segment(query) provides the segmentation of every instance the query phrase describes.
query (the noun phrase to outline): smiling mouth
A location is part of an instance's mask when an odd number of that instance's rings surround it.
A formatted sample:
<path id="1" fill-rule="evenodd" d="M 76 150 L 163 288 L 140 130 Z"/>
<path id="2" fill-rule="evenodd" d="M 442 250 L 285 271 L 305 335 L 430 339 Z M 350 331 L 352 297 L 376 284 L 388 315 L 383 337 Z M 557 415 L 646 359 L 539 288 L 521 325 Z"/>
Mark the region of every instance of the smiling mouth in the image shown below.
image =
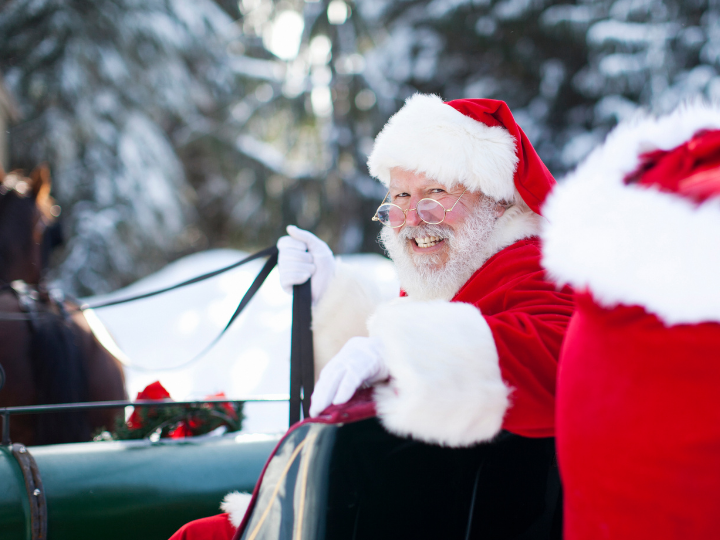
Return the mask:
<path id="1" fill-rule="evenodd" d="M 444 238 L 436 236 L 429 236 L 427 237 L 418 237 L 413 239 L 416 245 L 421 248 L 428 248 L 432 247 L 436 245 L 444 240 Z"/>

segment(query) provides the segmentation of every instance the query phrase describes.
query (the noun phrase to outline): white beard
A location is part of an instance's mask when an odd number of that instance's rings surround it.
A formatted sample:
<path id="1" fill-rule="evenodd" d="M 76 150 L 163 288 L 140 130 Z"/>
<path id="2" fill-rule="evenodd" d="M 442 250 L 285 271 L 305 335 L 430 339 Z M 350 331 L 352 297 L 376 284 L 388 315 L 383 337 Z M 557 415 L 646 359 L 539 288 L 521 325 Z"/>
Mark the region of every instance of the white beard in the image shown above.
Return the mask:
<path id="1" fill-rule="evenodd" d="M 423 223 L 414 227 L 406 226 L 398 233 L 388 227 L 383 227 L 379 240 L 389 256 L 395 263 L 402 289 L 411 297 L 420 300 L 428 300 L 437 299 L 450 300 L 468 280 L 498 249 L 492 239 L 497 219 L 495 212 L 497 202 L 483 198 L 459 229 L 455 230 L 445 224 L 431 225 Z M 447 260 L 445 264 L 441 264 L 441 253 L 427 254 L 415 253 L 409 243 L 410 238 L 436 236 L 444 238 L 445 247 L 443 251 L 447 253 Z"/>

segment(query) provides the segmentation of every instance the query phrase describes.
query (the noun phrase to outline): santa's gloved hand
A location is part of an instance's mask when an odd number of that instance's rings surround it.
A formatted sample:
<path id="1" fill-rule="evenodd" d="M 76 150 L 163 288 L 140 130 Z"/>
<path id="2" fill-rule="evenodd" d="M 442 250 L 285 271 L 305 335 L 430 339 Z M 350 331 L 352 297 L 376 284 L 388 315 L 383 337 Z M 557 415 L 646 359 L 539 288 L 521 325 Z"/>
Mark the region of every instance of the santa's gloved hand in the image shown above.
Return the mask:
<path id="1" fill-rule="evenodd" d="M 382 343 L 378 338 L 366 337 L 353 337 L 344 346 L 338 354 L 331 359 L 321 372 L 311 399 L 310 416 L 316 416 L 332 404 L 336 405 L 347 402 L 363 384 L 371 384 L 389 378 L 389 371 L 382 357 Z"/>
<path id="2" fill-rule="evenodd" d="M 333 254 L 328 245 L 313 234 L 291 225 L 287 227 L 288 236 L 282 236 L 276 244 L 279 251 L 278 262 L 278 270 L 281 285 L 286 292 L 292 295 L 292 286 L 303 284 L 311 277 L 312 303 L 316 305 L 325 291 L 335 272 L 335 260 Z"/>

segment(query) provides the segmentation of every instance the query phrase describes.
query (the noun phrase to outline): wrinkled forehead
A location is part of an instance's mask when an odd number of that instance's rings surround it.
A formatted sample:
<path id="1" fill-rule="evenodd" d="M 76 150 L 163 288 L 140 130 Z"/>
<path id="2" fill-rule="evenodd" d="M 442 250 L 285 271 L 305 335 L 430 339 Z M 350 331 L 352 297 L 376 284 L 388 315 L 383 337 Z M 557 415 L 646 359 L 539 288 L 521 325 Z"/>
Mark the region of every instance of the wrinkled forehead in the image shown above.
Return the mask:
<path id="1" fill-rule="evenodd" d="M 431 177 L 420 171 L 411 171 L 403 168 L 395 167 L 390 170 L 390 177 L 389 190 L 403 189 L 404 190 L 416 188 L 421 188 L 431 186 L 441 186 L 450 189 L 458 186 L 448 186 Z"/>

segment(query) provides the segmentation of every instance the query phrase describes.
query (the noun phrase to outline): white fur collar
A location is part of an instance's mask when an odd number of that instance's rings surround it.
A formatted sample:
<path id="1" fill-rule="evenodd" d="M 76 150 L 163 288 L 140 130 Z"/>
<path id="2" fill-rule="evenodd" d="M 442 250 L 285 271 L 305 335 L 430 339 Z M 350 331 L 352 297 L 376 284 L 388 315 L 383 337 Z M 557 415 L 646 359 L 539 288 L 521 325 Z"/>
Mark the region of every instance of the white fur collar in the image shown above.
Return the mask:
<path id="1" fill-rule="evenodd" d="M 542 228 L 542 223 L 545 221 L 543 217 L 535 213 L 523 204 L 516 204 L 507 209 L 505 213 L 499 218 L 495 228 L 489 241 L 492 247 L 491 256 L 497 253 L 503 249 L 523 239 L 539 235 Z M 516 200 L 521 200 L 519 194 L 516 193 Z"/>
<path id="2" fill-rule="evenodd" d="M 640 154 L 659 149 L 670 150 L 685 142 L 701 129 L 720 129 L 720 107 L 696 103 L 683 106 L 671 115 L 659 118 L 646 117 L 619 126 L 609 135 L 605 144 L 593 152 L 583 164 L 558 185 L 545 204 L 543 212 L 549 223 L 543 230 L 543 264 L 556 281 L 580 289 L 588 288 L 601 305 L 612 307 L 619 304 L 643 306 L 669 324 L 695 323 L 707 321 L 720 321 L 720 202 L 716 199 L 699 206 L 672 194 L 625 184 L 623 179 L 638 168 Z"/>

